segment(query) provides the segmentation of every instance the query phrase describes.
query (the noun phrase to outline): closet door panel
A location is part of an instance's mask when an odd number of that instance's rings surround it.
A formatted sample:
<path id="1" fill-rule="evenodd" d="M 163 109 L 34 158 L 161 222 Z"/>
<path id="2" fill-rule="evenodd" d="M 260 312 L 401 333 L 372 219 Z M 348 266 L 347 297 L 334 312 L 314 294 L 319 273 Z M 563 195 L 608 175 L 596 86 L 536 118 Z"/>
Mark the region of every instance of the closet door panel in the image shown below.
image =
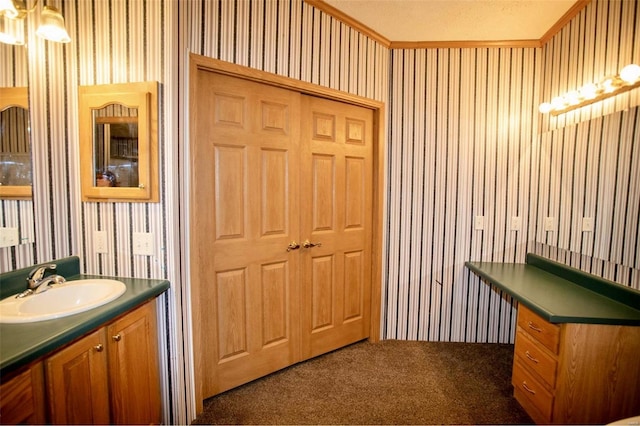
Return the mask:
<path id="1" fill-rule="evenodd" d="M 310 96 L 303 96 L 302 104 L 300 205 L 305 207 L 301 213 L 301 239 L 310 243 L 301 249 L 302 327 L 302 353 L 304 358 L 316 356 L 365 338 L 369 335 L 371 275 L 372 171 L 372 145 L 373 113 L 369 109 Z M 331 268 L 319 275 L 317 266 L 327 264 L 326 259 L 331 259 Z"/>
<path id="2" fill-rule="evenodd" d="M 203 70 L 196 72 L 198 91 L 192 111 L 196 116 L 191 149 L 192 248 L 191 252 L 193 319 L 196 374 L 201 376 L 201 396 L 205 398 L 285 367 L 299 360 L 299 333 L 294 333 L 293 324 L 299 324 L 298 253 L 287 249 L 288 245 L 299 237 L 298 177 L 299 93 Z"/>

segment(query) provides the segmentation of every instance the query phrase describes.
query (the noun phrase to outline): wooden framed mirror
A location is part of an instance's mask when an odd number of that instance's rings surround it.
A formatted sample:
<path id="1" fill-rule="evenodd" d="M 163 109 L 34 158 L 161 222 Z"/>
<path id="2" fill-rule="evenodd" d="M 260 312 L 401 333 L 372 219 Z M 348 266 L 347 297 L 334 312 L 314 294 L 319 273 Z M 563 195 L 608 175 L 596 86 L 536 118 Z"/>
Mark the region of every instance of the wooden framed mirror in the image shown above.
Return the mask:
<path id="1" fill-rule="evenodd" d="M 28 98 L 28 87 L 10 87 L 8 88 L 0 88 L 0 198 L 7 199 L 32 199 L 32 171 Z"/>
<path id="2" fill-rule="evenodd" d="M 81 185 L 83 201 L 157 202 L 159 197 L 158 184 L 158 142 L 157 133 L 158 111 L 157 103 L 158 82 L 142 82 L 89 86 L 81 86 L 79 90 L 79 112 Z"/>

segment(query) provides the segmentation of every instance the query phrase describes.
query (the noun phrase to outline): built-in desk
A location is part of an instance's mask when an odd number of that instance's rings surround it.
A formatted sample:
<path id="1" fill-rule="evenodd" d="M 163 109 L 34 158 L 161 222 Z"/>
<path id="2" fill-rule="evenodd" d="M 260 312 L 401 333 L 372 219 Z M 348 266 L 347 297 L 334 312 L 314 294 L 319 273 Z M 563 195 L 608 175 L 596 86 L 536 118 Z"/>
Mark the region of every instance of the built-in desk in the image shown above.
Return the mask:
<path id="1" fill-rule="evenodd" d="M 629 288 L 533 254 L 527 254 L 526 264 L 485 262 L 466 262 L 466 266 L 481 277 L 514 297 L 519 302 L 512 381 L 515 397 L 537 423 L 606 423 L 640 414 L 640 291 Z"/>

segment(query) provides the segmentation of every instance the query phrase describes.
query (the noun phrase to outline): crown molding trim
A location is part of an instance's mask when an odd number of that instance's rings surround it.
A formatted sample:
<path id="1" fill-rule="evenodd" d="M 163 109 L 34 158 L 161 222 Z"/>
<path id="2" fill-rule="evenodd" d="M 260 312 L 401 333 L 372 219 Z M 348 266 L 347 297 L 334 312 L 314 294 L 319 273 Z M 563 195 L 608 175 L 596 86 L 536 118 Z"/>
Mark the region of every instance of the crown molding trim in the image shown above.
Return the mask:
<path id="1" fill-rule="evenodd" d="M 357 30 L 366 36 L 378 42 L 386 47 L 390 47 L 391 41 L 386 38 L 372 29 L 330 5 L 323 0 L 302 0 L 307 4 L 327 14 Z"/>
<path id="2" fill-rule="evenodd" d="M 540 40 L 542 46 L 545 44 L 558 33 L 562 30 L 562 28 L 566 25 L 586 7 L 592 0 L 580 0 L 575 3 L 573 7 L 568 10 L 542 37 Z"/>
<path id="3" fill-rule="evenodd" d="M 327 14 L 349 26 L 355 29 L 364 35 L 390 49 L 426 49 L 449 48 L 538 48 L 543 46 L 560 31 L 572 19 L 592 1 L 590 0 L 579 0 L 538 40 L 496 40 L 442 41 L 391 41 L 372 29 L 325 2 L 324 0 L 302 0 L 307 4 Z"/>

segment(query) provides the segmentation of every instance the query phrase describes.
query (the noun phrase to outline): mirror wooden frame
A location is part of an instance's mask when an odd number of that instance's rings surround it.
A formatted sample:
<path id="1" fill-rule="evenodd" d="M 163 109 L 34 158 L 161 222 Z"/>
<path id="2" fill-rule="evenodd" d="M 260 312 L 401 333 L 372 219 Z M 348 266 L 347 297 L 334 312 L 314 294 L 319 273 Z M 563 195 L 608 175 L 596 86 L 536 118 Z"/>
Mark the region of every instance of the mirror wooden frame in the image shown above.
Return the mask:
<path id="1" fill-rule="evenodd" d="M 28 111 L 28 87 L 10 87 L 8 88 L 0 88 L 0 111 L 13 106 L 22 107 Z M 0 198 L 5 199 L 32 199 L 32 185 L 23 185 L 19 186 L 15 185 L 0 185 Z"/>
<path id="2" fill-rule="evenodd" d="M 158 153 L 158 82 L 147 82 L 84 86 L 79 86 L 79 124 L 80 146 L 80 168 L 82 200 L 93 202 L 159 202 Z M 93 111 L 115 103 L 130 108 L 138 108 L 138 167 L 139 187 L 101 187 L 95 185 L 95 178 L 96 174 L 94 156 L 94 128 Z"/>

